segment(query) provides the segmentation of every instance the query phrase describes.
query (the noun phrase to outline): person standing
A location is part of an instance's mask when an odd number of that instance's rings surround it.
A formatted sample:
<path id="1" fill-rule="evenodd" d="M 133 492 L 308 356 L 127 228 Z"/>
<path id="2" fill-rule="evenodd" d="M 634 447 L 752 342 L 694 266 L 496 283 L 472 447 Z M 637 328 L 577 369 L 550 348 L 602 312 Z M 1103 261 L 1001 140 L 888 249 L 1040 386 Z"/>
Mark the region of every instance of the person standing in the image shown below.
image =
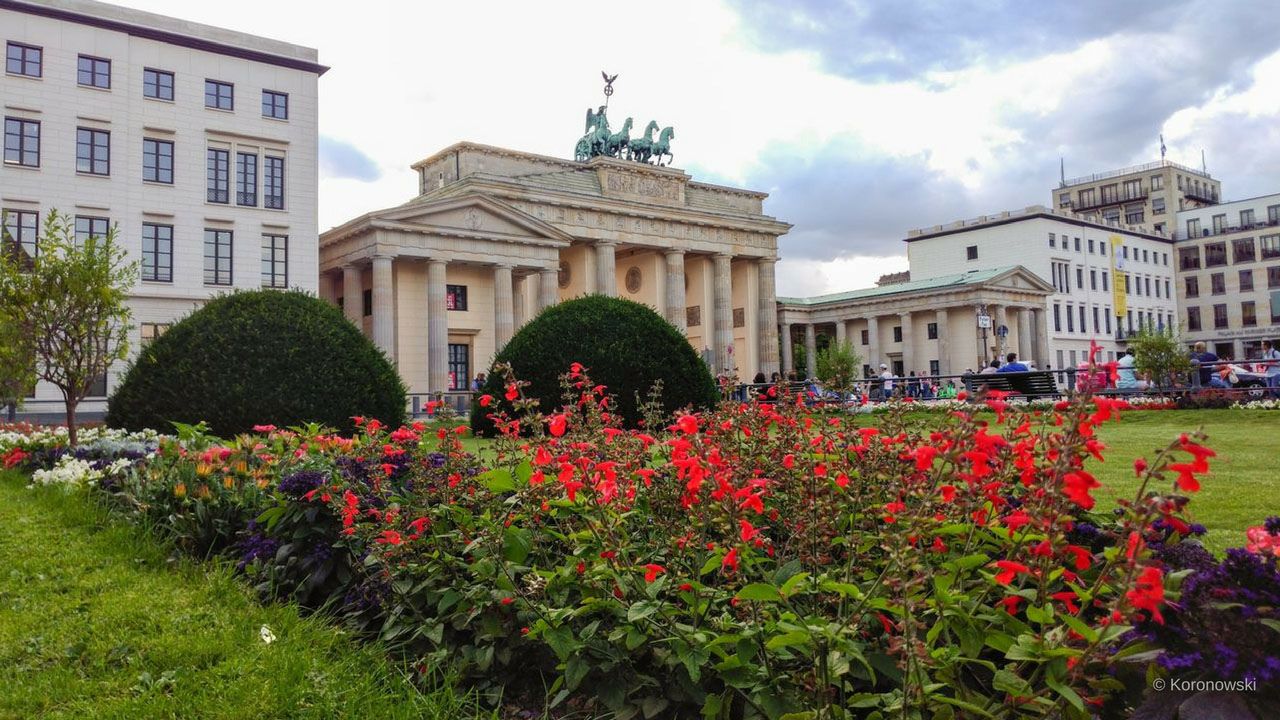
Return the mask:
<path id="1" fill-rule="evenodd" d="M 1016 353 L 1011 352 L 1007 354 L 1006 360 L 1006 364 L 998 368 L 997 372 L 1001 373 L 1020 372 L 1028 372 L 1029 368 L 1024 364 L 1018 361 Z"/>
<path id="2" fill-rule="evenodd" d="M 880 368 L 881 369 L 882 389 L 883 399 L 888 400 L 893 396 L 895 385 L 895 377 L 886 364 L 881 363 Z"/>
<path id="3" fill-rule="evenodd" d="M 1280 395 L 1280 351 L 1275 348 L 1270 340 L 1263 340 L 1262 345 L 1262 360 L 1264 361 L 1266 382 L 1269 389 L 1269 394 L 1273 397 Z"/>

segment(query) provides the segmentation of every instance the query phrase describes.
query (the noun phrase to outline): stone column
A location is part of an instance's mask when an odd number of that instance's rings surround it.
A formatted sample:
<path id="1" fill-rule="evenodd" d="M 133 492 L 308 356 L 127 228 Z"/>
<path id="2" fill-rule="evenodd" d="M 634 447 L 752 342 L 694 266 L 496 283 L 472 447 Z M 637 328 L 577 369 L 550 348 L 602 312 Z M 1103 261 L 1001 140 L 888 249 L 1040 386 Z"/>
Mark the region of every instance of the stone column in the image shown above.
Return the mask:
<path id="1" fill-rule="evenodd" d="M 373 318 L 372 331 L 373 341 L 386 355 L 391 361 L 395 363 L 395 337 L 393 281 L 393 260 L 392 256 L 376 255 L 372 261 L 372 312 Z"/>
<path id="2" fill-rule="evenodd" d="M 946 308 L 941 308 L 936 311 L 935 322 L 937 326 L 937 345 L 939 365 L 939 374 L 946 375 L 952 373 L 949 354 L 948 321 L 948 313 Z"/>
<path id="3" fill-rule="evenodd" d="M 816 326 L 812 323 L 806 323 L 805 329 L 806 369 L 807 378 L 812 379 L 816 376 L 816 357 L 817 353 L 816 342 Z"/>
<path id="4" fill-rule="evenodd" d="M 363 291 L 361 277 L 361 269 L 353 264 L 345 264 L 343 268 L 343 307 L 344 315 L 359 328 L 362 328 L 363 310 Z"/>
<path id="5" fill-rule="evenodd" d="M 785 321 L 782 325 L 781 339 L 782 363 L 781 373 L 785 376 L 789 373 L 795 370 L 794 366 L 792 341 L 792 324 Z"/>
<path id="6" fill-rule="evenodd" d="M 913 371 L 919 370 L 915 365 L 915 356 L 913 318 L 911 312 L 905 312 L 900 314 L 900 321 L 903 339 L 902 346 L 903 374 L 906 375 Z"/>
<path id="7" fill-rule="evenodd" d="M 775 276 L 775 260 L 771 258 L 758 260 L 758 321 L 757 325 L 758 339 L 759 372 L 764 373 L 766 377 L 779 370 L 777 323 L 777 310 Z"/>
<path id="8" fill-rule="evenodd" d="M 684 250 L 670 250 L 665 253 L 666 264 L 665 299 L 665 317 L 674 326 L 682 332 L 687 331 L 686 322 L 687 318 L 686 310 Z"/>
<path id="9" fill-rule="evenodd" d="M 847 331 L 846 322 L 842 320 L 837 320 L 835 323 L 835 342 L 842 347 L 847 341 Z"/>
<path id="10" fill-rule="evenodd" d="M 322 271 L 319 275 L 318 292 L 318 297 L 331 305 L 336 305 L 336 294 L 335 289 L 336 279 L 331 272 Z"/>
<path id="11" fill-rule="evenodd" d="M 446 273 L 447 263 L 442 260 L 432 259 L 427 262 L 427 293 L 428 297 L 427 310 L 427 336 L 428 392 L 440 392 L 449 390 L 448 365 L 448 322 Z"/>
<path id="12" fill-rule="evenodd" d="M 494 269 L 494 297 L 495 301 L 494 312 L 495 352 L 500 351 L 511 338 L 514 332 L 514 308 L 512 274 L 512 267 L 508 265 L 497 265 Z"/>
<path id="13" fill-rule="evenodd" d="M 526 276 L 521 275 L 513 277 L 512 285 L 513 301 L 513 310 L 514 328 L 518 330 L 521 327 L 528 321 L 525 292 L 525 280 Z"/>
<path id="14" fill-rule="evenodd" d="M 1006 345 L 1008 337 L 1001 339 L 997 333 L 1001 326 L 1008 327 L 1007 311 L 1005 306 L 1001 305 L 995 305 L 990 308 L 993 318 L 991 333 L 992 332 L 993 345 L 997 348 L 997 357 L 1003 364 L 1005 355 L 1009 351 Z"/>
<path id="15" fill-rule="evenodd" d="M 879 365 L 884 362 L 880 354 L 879 341 L 879 329 L 877 316 L 871 316 L 867 318 L 868 341 L 867 358 L 866 363 L 870 366 L 873 375 L 879 375 Z"/>
<path id="16" fill-rule="evenodd" d="M 733 369 L 729 348 L 733 345 L 731 272 L 731 256 L 717 253 L 714 257 L 714 314 L 713 318 L 714 336 L 714 349 L 717 367 L 713 369 L 717 372 Z"/>
<path id="17" fill-rule="evenodd" d="M 1017 330 L 1018 334 L 1017 349 L 1019 360 L 1024 363 L 1033 359 L 1034 352 L 1033 347 L 1031 312 L 1028 308 L 1018 308 L 1017 313 Z"/>
<path id="18" fill-rule="evenodd" d="M 595 244 L 596 252 L 596 293 L 612 297 L 617 296 L 616 269 L 616 243 L 607 241 L 599 241 Z"/>
<path id="19" fill-rule="evenodd" d="M 558 302 L 559 288 L 559 284 L 558 271 L 554 269 L 544 269 L 539 271 L 539 283 L 538 306 L 539 312 L 544 309 Z"/>
<path id="20" fill-rule="evenodd" d="M 1049 367 L 1050 362 L 1048 338 L 1047 314 L 1045 308 L 1041 307 L 1032 310 L 1035 337 L 1034 352 L 1038 367 L 1042 369 Z"/>

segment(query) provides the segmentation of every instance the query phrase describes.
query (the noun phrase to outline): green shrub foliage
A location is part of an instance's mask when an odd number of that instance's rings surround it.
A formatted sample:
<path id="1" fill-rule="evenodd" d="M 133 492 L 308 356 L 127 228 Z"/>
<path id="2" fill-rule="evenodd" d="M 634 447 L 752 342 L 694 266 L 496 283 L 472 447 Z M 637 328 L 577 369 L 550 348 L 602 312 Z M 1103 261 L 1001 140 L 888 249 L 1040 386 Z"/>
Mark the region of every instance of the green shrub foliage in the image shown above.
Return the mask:
<path id="1" fill-rule="evenodd" d="M 594 295 L 555 304 L 521 328 L 495 358 L 494 367 L 508 362 L 517 378 L 530 384 L 522 390 L 526 396 L 538 400 L 544 412 L 562 405 L 561 377 L 575 361 L 588 368 L 594 381 L 603 385 L 617 399 L 613 409 L 632 427 L 642 418 L 639 406 L 647 397 L 656 382 L 661 381 L 661 404 L 666 413 L 688 406 L 707 408 L 719 401 L 716 385 L 709 371 L 682 333 L 647 306 L 623 299 Z M 491 434 L 493 427 L 488 415 L 500 409 L 511 413 L 512 405 L 505 398 L 504 375 L 491 369 L 481 393 L 493 396 L 493 403 L 487 407 L 474 404 L 470 425 L 478 434 Z"/>
<path id="2" fill-rule="evenodd" d="M 194 423 L 205 420 L 213 433 L 226 437 L 251 430 L 255 425 L 270 424 L 283 427 L 312 422 L 350 431 L 353 416 L 375 417 L 394 427 L 405 420 L 405 388 L 395 370 L 379 350 L 334 307 L 304 293 L 265 290 L 231 293 L 208 302 L 142 349 L 109 402 L 107 423 L 115 428 L 171 430 L 173 421 Z"/>

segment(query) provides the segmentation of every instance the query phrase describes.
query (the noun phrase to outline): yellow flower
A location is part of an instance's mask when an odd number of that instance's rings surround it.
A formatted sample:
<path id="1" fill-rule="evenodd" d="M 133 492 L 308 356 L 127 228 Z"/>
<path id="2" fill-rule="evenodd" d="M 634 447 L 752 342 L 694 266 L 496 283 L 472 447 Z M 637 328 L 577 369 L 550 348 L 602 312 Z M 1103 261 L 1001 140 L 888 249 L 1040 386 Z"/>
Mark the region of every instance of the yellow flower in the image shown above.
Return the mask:
<path id="1" fill-rule="evenodd" d="M 207 484 L 201 484 L 194 495 L 199 499 L 207 499 L 211 497 L 211 492 Z"/>
<path id="2" fill-rule="evenodd" d="M 225 488 L 229 490 L 234 489 L 235 485 L 235 479 L 229 475 L 224 477 L 223 483 Z"/>
<path id="3" fill-rule="evenodd" d="M 243 475 L 248 473 L 248 469 L 247 462 L 242 459 L 237 460 L 233 467 L 235 472 L 239 474 Z"/>
<path id="4" fill-rule="evenodd" d="M 185 497 L 187 493 L 187 489 L 185 483 L 180 482 L 175 485 L 174 490 L 174 494 L 176 498 L 181 498 Z"/>
<path id="5" fill-rule="evenodd" d="M 203 462 L 196 463 L 195 473 L 200 477 L 207 477 L 212 473 L 213 469 L 210 464 Z"/>

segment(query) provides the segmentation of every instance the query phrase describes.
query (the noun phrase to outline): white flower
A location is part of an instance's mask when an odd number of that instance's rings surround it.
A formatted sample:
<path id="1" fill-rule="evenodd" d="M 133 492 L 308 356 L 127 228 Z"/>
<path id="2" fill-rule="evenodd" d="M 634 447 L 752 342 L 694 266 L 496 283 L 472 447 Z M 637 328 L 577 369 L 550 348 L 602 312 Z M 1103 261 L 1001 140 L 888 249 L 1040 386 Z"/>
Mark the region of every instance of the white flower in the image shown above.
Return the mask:
<path id="1" fill-rule="evenodd" d="M 264 643 L 269 644 L 276 640 L 276 636 L 268 626 L 264 624 L 260 627 L 259 636 Z"/>

